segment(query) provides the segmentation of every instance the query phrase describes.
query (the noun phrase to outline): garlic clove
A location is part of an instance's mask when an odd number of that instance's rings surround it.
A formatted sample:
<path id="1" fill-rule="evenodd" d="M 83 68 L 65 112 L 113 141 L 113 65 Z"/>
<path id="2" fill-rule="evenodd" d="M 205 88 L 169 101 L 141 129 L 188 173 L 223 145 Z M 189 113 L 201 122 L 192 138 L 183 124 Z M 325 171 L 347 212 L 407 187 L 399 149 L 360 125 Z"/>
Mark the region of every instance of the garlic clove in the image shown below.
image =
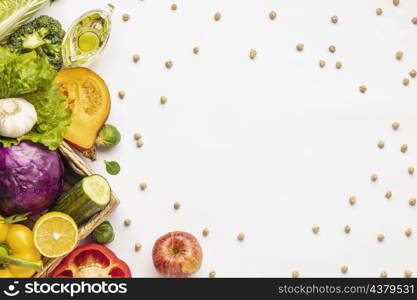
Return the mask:
<path id="1" fill-rule="evenodd" d="M 35 124 L 37 120 L 37 114 L 35 109 L 33 105 L 29 102 L 24 99 L 20 98 L 9 98 L 5 99 L 0 99 L 0 136 L 12 138 L 17 138 L 22 136 L 27 133 L 32 129 Z"/>

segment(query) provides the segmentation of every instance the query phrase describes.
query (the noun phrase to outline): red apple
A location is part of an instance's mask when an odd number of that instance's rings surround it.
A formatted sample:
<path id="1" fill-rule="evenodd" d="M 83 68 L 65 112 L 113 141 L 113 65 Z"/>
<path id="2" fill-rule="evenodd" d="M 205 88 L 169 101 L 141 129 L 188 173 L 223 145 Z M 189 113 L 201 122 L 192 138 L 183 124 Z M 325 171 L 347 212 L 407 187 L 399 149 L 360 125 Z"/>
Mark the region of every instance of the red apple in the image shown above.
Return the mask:
<path id="1" fill-rule="evenodd" d="M 164 235 L 155 242 L 153 249 L 153 262 L 156 269 L 163 277 L 173 277 L 182 278 L 189 277 L 197 272 L 201 266 L 203 256 L 201 247 L 197 239 L 192 235 L 185 232 L 175 231 Z"/>

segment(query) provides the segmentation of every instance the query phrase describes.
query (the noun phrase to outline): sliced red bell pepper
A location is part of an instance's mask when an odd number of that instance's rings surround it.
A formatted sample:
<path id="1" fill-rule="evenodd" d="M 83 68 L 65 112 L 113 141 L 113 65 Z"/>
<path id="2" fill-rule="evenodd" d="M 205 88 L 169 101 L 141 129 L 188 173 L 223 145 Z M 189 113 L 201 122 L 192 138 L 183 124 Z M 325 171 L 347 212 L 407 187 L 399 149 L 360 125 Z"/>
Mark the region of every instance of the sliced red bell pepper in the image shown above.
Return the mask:
<path id="1" fill-rule="evenodd" d="M 110 249 L 103 245 L 95 243 L 88 243 L 80 246 L 73 250 L 51 274 L 51 278 L 131 278 L 131 273 L 130 269 L 126 263 L 118 258 Z"/>

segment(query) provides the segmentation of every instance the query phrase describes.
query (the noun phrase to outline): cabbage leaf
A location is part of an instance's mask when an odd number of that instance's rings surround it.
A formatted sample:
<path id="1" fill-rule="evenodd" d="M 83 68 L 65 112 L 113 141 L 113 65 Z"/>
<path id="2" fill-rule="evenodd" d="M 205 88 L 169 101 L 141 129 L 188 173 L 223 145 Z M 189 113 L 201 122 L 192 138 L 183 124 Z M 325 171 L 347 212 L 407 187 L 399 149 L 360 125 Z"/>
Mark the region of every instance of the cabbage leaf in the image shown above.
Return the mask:
<path id="1" fill-rule="evenodd" d="M 25 23 L 37 12 L 47 3 L 47 0 L 0 0 L 0 40 L 4 40 L 9 35 L 17 28 Z"/>

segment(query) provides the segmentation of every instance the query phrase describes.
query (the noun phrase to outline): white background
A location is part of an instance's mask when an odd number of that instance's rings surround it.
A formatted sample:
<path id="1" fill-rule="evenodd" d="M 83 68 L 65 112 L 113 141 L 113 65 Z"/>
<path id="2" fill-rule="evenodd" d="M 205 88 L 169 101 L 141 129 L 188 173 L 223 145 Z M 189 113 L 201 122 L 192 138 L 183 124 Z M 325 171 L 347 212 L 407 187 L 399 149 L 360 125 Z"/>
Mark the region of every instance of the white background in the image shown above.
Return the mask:
<path id="1" fill-rule="evenodd" d="M 108 122 L 117 126 L 124 136 L 121 144 L 111 151 L 100 152 L 98 161 L 92 165 L 96 171 L 105 174 L 103 160 L 115 160 L 121 163 L 122 171 L 118 176 L 107 176 L 122 202 L 110 219 L 117 230 L 117 237 L 110 247 L 130 265 L 134 276 L 145 277 L 158 276 L 153 267 L 151 253 L 154 240 L 173 229 L 191 232 L 200 240 L 204 253 L 203 265 L 197 276 L 205 277 L 214 269 L 219 277 L 238 276 L 290 276 L 293 270 L 299 270 L 300 276 L 377 276 L 384 270 L 391 276 L 402 276 L 406 268 L 417 274 L 417 207 L 408 206 L 408 199 L 417 196 L 417 175 L 408 175 L 407 166 L 417 166 L 417 79 L 411 79 L 408 87 L 402 86 L 402 80 L 417 64 L 417 27 L 409 21 L 417 12 L 417 0 L 401 0 L 399 7 L 394 7 L 391 0 L 281 0 L 176 0 L 178 11 L 171 11 L 171 0 L 113 0 L 116 9 L 113 19 L 112 36 L 105 55 L 91 67 L 106 80 L 112 95 L 112 111 Z M 59 19 L 66 28 L 85 11 L 103 6 L 103 0 L 58 0 L 53 6 L 42 11 Z M 135 132 L 142 133 L 145 146 L 139 150 L 132 137 Z M 164 62 L 170 58 L 175 63 L 171 71 L 164 68 Z M 349 206 L 348 199 L 352 195 L 358 196 L 357 206 Z M 248 56 L 251 47 L 258 51 L 256 59 L 250 60 Z M 390 126 L 393 121 L 401 122 L 400 130 L 394 132 Z M 268 17 L 270 10 L 277 10 L 278 17 L 272 22 Z M 221 21 L 214 23 L 213 16 L 217 10 L 223 15 Z M 400 145 L 407 143 L 410 149 L 406 154 L 400 153 Z M 408 226 L 415 230 L 409 239 L 403 233 Z M 315 223 L 321 227 L 319 234 L 315 235 L 310 230 Z M 405 52 L 402 61 L 394 59 L 397 50 Z M 141 57 L 139 64 L 132 63 L 132 55 L 138 53 Z M 121 20 L 123 12 L 132 15 L 129 23 Z M 297 42 L 306 45 L 303 53 L 295 50 Z M 370 182 L 370 175 L 375 172 L 380 176 L 376 183 Z M 240 231 L 247 235 L 242 243 L 235 238 Z M 125 218 L 132 218 L 132 225 L 127 228 L 122 225 Z M 143 244 L 142 251 L 134 252 L 135 241 Z M 375 145 L 382 138 L 387 146 L 381 150 Z M 341 265 L 349 265 L 349 272 L 343 275 L 340 271 Z M 362 83 L 368 87 L 366 94 L 361 94 L 358 89 Z M 204 239 L 200 233 L 207 226 L 211 233 Z M 337 60 L 343 61 L 343 68 L 337 71 L 334 66 Z M 120 89 L 127 93 L 123 101 L 116 96 Z M 146 192 L 139 189 L 140 181 L 149 184 Z M 158 99 L 164 94 L 169 102 L 162 106 Z M 319 58 L 328 62 L 324 69 L 318 67 Z M 345 234 L 343 228 L 348 223 L 352 228 L 351 234 Z M 177 211 L 172 208 L 175 201 L 180 201 L 182 207 Z M 378 232 L 386 235 L 381 244 L 376 238 Z M 334 14 L 340 18 L 336 25 L 329 21 Z M 191 53 L 194 46 L 200 46 L 200 55 Z M 378 17 L 374 10 L 383 7 L 384 14 Z M 331 54 L 327 49 L 333 43 L 337 53 Z M 384 197 L 387 190 L 394 192 L 390 200 Z"/>

